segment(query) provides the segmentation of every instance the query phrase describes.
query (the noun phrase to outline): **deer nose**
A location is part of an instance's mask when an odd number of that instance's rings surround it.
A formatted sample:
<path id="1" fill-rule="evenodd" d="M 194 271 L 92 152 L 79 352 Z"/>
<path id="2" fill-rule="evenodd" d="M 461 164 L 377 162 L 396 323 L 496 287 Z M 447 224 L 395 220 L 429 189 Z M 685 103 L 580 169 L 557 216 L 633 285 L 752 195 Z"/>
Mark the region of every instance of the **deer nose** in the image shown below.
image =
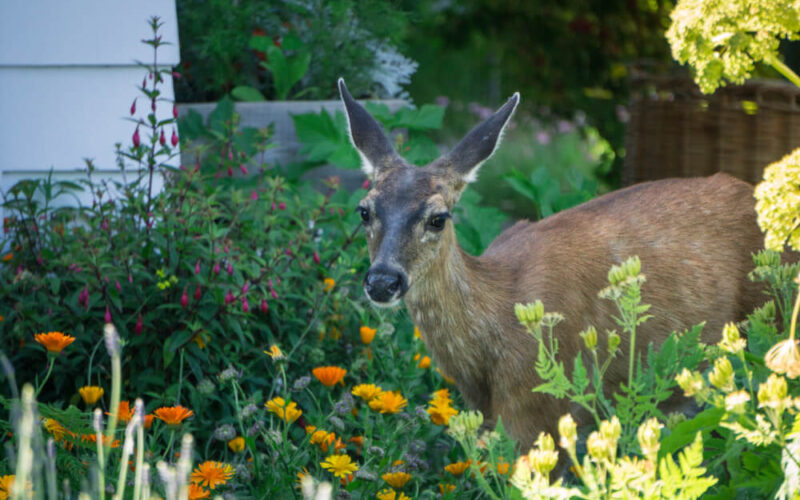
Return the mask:
<path id="1" fill-rule="evenodd" d="M 364 282 L 365 289 L 370 299 L 376 302 L 388 302 L 405 294 L 407 280 L 403 271 L 386 266 L 380 266 L 369 269 L 365 277 Z"/>

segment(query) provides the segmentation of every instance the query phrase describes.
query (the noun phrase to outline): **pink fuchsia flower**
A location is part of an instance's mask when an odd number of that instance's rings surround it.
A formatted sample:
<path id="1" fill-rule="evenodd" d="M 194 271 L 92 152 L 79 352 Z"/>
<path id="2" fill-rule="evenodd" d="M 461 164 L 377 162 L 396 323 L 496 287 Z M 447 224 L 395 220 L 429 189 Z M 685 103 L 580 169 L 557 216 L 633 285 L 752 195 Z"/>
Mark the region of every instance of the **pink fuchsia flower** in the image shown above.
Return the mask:
<path id="1" fill-rule="evenodd" d="M 248 175 L 248 170 L 245 164 L 241 164 L 240 167 L 240 169 L 243 175 Z"/>
<path id="2" fill-rule="evenodd" d="M 136 99 L 134 99 L 130 108 L 130 115 L 132 116 L 135 114 L 136 110 Z"/>
<path id="3" fill-rule="evenodd" d="M 227 267 L 227 271 L 229 275 L 232 275 L 234 271 L 234 268 L 232 262 L 229 262 Z"/>
<path id="4" fill-rule="evenodd" d="M 266 314 L 269 310 L 269 307 L 267 301 L 264 299 L 262 299 L 260 306 L 260 310 L 262 314 Z"/>
<path id="5" fill-rule="evenodd" d="M 141 334 L 143 326 L 143 321 L 141 313 L 140 315 L 139 313 L 138 317 L 134 330 L 137 335 Z"/>
<path id="6" fill-rule="evenodd" d="M 245 284 L 243 286 L 242 291 L 243 293 L 247 293 L 249 290 L 249 282 L 245 282 Z"/>
<path id="7" fill-rule="evenodd" d="M 141 88 L 144 89 L 146 88 L 146 84 L 147 82 L 146 78 L 147 77 L 143 78 L 143 80 Z"/>
<path id="8" fill-rule="evenodd" d="M 250 197 L 252 201 L 254 201 L 258 200 L 258 195 L 256 191 L 257 190 L 251 190 L 251 192 Z"/>
<path id="9" fill-rule="evenodd" d="M 184 288 L 180 299 L 180 303 L 182 307 L 182 308 L 186 309 L 188 306 L 189 301 L 187 293 L 186 288 Z"/>
<path id="10" fill-rule="evenodd" d="M 173 104 L 173 118 L 177 119 L 178 117 L 178 109 L 176 104 Z"/>
<path id="11" fill-rule="evenodd" d="M 220 271 L 220 266 L 219 262 L 216 262 L 213 268 L 213 272 L 215 275 L 219 273 Z"/>
<path id="12" fill-rule="evenodd" d="M 128 280 L 131 285 L 133 283 L 133 279 L 132 274 L 129 273 Z"/>
<path id="13" fill-rule="evenodd" d="M 278 295 L 274 289 L 271 289 L 270 292 L 272 297 L 276 300 L 278 299 Z"/>
<path id="14" fill-rule="evenodd" d="M 151 101 L 151 110 L 154 111 L 156 110 L 156 100 L 154 97 Z"/>
<path id="15" fill-rule="evenodd" d="M 195 290 L 194 294 L 194 298 L 196 301 L 200 300 L 200 299 L 202 295 L 202 290 L 200 286 L 198 285 Z"/>
<path id="16" fill-rule="evenodd" d="M 104 230 L 108 230 L 108 220 L 106 219 L 104 219 L 101 224 L 101 228 Z"/>
<path id="17" fill-rule="evenodd" d="M 287 206 L 285 202 L 281 202 L 278 204 L 278 208 L 281 210 L 285 210 Z"/>
<path id="18" fill-rule="evenodd" d="M 320 257 L 317 251 L 314 251 L 313 254 L 313 260 L 315 264 L 320 264 Z"/>
<path id="19" fill-rule="evenodd" d="M 182 78 L 182 74 L 176 71 L 173 71 L 172 74 L 173 78 L 178 79 Z"/>
<path id="20" fill-rule="evenodd" d="M 140 143 L 139 127 L 137 126 L 133 135 L 132 140 L 134 147 L 139 147 Z"/>
<path id="21" fill-rule="evenodd" d="M 115 287 L 118 292 L 121 292 L 121 286 L 118 280 L 115 279 Z"/>
<path id="22" fill-rule="evenodd" d="M 233 177 L 234 174 L 233 169 L 231 166 L 228 166 L 227 171 L 227 173 L 229 177 Z"/>
<path id="23" fill-rule="evenodd" d="M 277 210 L 275 209 L 277 208 L 275 203 L 273 201 L 271 205 L 271 210 L 273 211 Z"/>
<path id="24" fill-rule="evenodd" d="M 200 268 L 200 262 L 199 259 L 196 263 L 195 268 L 194 267 L 195 274 L 199 274 L 201 269 Z"/>
<path id="25" fill-rule="evenodd" d="M 231 291 L 232 290 L 228 290 L 225 296 L 224 301 L 225 301 L 225 305 L 227 305 L 236 300 L 235 299 L 235 298 Z"/>
<path id="26" fill-rule="evenodd" d="M 107 306 L 105 311 L 104 320 L 105 323 L 111 323 L 112 319 L 111 313 L 109 307 Z"/>
<path id="27" fill-rule="evenodd" d="M 174 147 L 178 145 L 179 139 L 175 129 L 173 127 L 171 138 L 171 145 Z"/>
<path id="28" fill-rule="evenodd" d="M 166 139 L 163 127 L 160 132 L 159 141 L 159 142 L 162 146 L 166 144 Z"/>
<path id="29" fill-rule="evenodd" d="M 369 189 L 370 184 L 370 180 L 368 179 L 366 179 L 362 185 L 362 188 L 366 190 L 367 189 Z"/>
<path id="30" fill-rule="evenodd" d="M 249 304 L 246 298 L 244 298 L 242 302 L 242 311 L 246 313 L 249 312 Z"/>

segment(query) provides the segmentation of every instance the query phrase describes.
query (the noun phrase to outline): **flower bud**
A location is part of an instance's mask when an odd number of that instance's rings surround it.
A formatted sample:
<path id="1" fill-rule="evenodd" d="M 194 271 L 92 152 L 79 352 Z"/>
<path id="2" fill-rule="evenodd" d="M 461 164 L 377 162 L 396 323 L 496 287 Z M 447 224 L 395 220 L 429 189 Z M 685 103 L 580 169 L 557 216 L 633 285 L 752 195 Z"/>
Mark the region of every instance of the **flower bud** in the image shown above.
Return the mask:
<path id="1" fill-rule="evenodd" d="M 252 201 L 254 201 L 258 200 L 258 195 L 256 191 L 257 190 L 251 190 L 251 192 L 250 197 Z"/>
<path id="2" fill-rule="evenodd" d="M 638 441 L 643 454 L 652 461 L 654 462 L 660 447 L 660 443 L 659 443 L 662 425 L 658 421 L 656 418 L 651 418 L 639 427 L 637 434 Z"/>
<path id="3" fill-rule="evenodd" d="M 599 462 L 602 461 L 610 460 L 614 451 L 615 453 L 615 446 L 612 450 L 612 444 L 598 431 L 594 431 L 589 436 L 586 443 L 588 453 L 594 460 Z"/>
<path id="4" fill-rule="evenodd" d="M 586 346 L 589 350 L 594 350 L 597 344 L 597 332 L 594 326 L 589 326 L 588 328 L 579 334 L 583 339 Z"/>
<path id="5" fill-rule="evenodd" d="M 180 299 L 180 303 L 182 307 L 182 308 L 186 309 L 189 301 L 188 298 L 186 287 L 184 287 L 183 292 Z"/>
<path id="6" fill-rule="evenodd" d="M 137 335 L 142 333 L 143 326 L 143 319 L 141 314 L 139 314 L 138 317 L 134 330 Z"/>
<path id="7" fill-rule="evenodd" d="M 136 112 L 136 98 L 135 98 L 130 108 L 130 115 L 133 116 Z"/>
<path id="8" fill-rule="evenodd" d="M 224 299 L 225 305 L 227 305 L 234 301 L 235 301 L 235 299 L 231 291 L 232 290 L 228 290 L 226 294 Z"/>
<path id="9" fill-rule="evenodd" d="M 599 431 L 603 437 L 607 439 L 615 444 L 619 438 L 621 434 L 621 424 L 619 420 L 616 416 L 613 416 L 611 420 L 604 420 L 600 426 Z"/>
<path id="10" fill-rule="evenodd" d="M 240 171 L 241 171 L 243 175 L 248 175 L 248 170 L 245 164 L 243 163 L 241 164 L 240 165 Z"/>
<path id="11" fill-rule="evenodd" d="M 676 376 L 676 381 L 683 390 L 686 396 L 689 397 L 699 394 L 706 388 L 701 373 L 691 371 L 686 368 L 684 368 L 682 372 Z"/>
<path id="12" fill-rule="evenodd" d="M 267 301 L 264 299 L 262 299 L 260 306 L 260 311 L 262 314 L 266 314 L 269 310 L 269 307 Z"/>
<path id="13" fill-rule="evenodd" d="M 370 184 L 370 180 L 368 179 L 366 179 L 362 185 L 362 189 L 369 189 Z"/>
<path id="14" fill-rule="evenodd" d="M 179 139 L 175 129 L 173 127 L 171 138 L 171 145 L 174 147 L 178 145 Z"/>
<path id="15" fill-rule="evenodd" d="M 202 296 L 202 290 L 200 285 L 197 285 L 194 293 L 194 297 L 195 301 L 199 301 Z"/>
<path id="16" fill-rule="evenodd" d="M 234 268 L 232 262 L 229 262 L 227 266 L 227 273 L 230 275 L 232 275 L 234 271 Z"/>
<path id="17" fill-rule="evenodd" d="M 709 375 L 709 382 L 722 391 L 729 392 L 735 389 L 733 368 L 727 357 L 721 357 L 716 360 L 713 368 Z"/>
<path id="18" fill-rule="evenodd" d="M 278 299 L 278 295 L 274 289 L 271 289 L 270 291 L 272 298 L 276 300 Z"/>
<path id="19" fill-rule="evenodd" d="M 134 133 L 132 138 L 133 146 L 138 148 L 140 144 L 139 126 L 138 128 L 138 125 Z"/>
<path id="20" fill-rule="evenodd" d="M 178 117 L 178 109 L 176 104 L 174 102 L 173 107 L 173 118 L 177 119 Z"/>
<path id="21" fill-rule="evenodd" d="M 312 257 L 315 264 L 320 264 L 320 257 L 317 251 L 314 251 Z"/>
<path id="22" fill-rule="evenodd" d="M 104 318 L 104 322 L 107 323 L 111 323 L 112 319 L 111 313 L 109 307 L 107 306 L 105 311 Z"/>
<path id="23" fill-rule="evenodd" d="M 621 337 L 615 332 L 617 331 L 613 331 L 608 334 L 608 354 L 614 354 L 619 346 L 621 342 Z"/>
<path id="24" fill-rule="evenodd" d="M 559 419 L 558 426 L 560 438 L 559 444 L 562 448 L 573 451 L 577 440 L 577 426 L 570 414 L 566 414 Z"/>
<path id="25" fill-rule="evenodd" d="M 213 269 L 213 272 L 215 275 L 220 273 L 220 266 L 219 262 L 215 262 Z"/>
<path id="26" fill-rule="evenodd" d="M 285 210 L 287 207 L 286 203 L 284 202 L 280 202 L 278 205 L 279 210 Z"/>
<path id="27" fill-rule="evenodd" d="M 760 384 L 758 391 L 759 408 L 766 407 L 775 409 L 781 412 L 787 407 L 791 400 L 787 395 L 788 389 L 786 379 L 773 373 L 769 377 L 766 382 Z"/>
<path id="28" fill-rule="evenodd" d="M 200 262 L 199 259 L 196 263 L 195 268 L 194 267 L 195 274 L 200 274 Z"/>
<path id="29" fill-rule="evenodd" d="M 117 291 L 117 292 L 121 292 L 121 286 L 118 280 L 115 279 L 115 287 Z"/>
<path id="30" fill-rule="evenodd" d="M 242 288 L 242 292 L 245 293 L 247 293 L 249 290 L 249 282 L 245 282 L 245 283 Z"/>
<path id="31" fill-rule="evenodd" d="M 234 174 L 233 169 L 231 166 L 228 166 L 227 169 L 227 174 L 229 177 L 233 177 Z"/>
<path id="32" fill-rule="evenodd" d="M 746 340 L 741 338 L 739 330 L 734 323 L 727 323 L 723 329 L 721 341 L 717 344 L 722 350 L 731 354 L 737 354 L 745 348 L 746 344 Z"/>
<path id="33" fill-rule="evenodd" d="M 740 414 L 745 412 L 747 403 L 750 401 L 750 394 L 745 390 L 738 390 L 740 391 L 735 391 L 728 394 L 725 399 L 725 405 L 726 411 L 731 413 Z"/>
<path id="34" fill-rule="evenodd" d="M 543 303 L 539 300 L 534 301 L 536 302 L 525 304 L 515 304 L 514 309 L 516 315 L 519 322 L 528 328 L 535 329 L 540 326 L 544 316 L 544 308 Z"/>
<path id="35" fill-rule="evenodd" d="M 249 304 L 246 298 L 244 298 L 242 302 L 242 311 L 246 313 L 249 312 Z"/>
<path id="36" fill-rule="evenodd" d="M 160 145 L 164 146 L 166 143 L 166 139 L 163 127 L 160 132 L 159 141 Z"/>
<path id="37" fill-rule="evenodd" d="M 154 113 L 156 109 L 156 100 L 157 99 L 153 98 L 151 100 L 151 109 Z"/>

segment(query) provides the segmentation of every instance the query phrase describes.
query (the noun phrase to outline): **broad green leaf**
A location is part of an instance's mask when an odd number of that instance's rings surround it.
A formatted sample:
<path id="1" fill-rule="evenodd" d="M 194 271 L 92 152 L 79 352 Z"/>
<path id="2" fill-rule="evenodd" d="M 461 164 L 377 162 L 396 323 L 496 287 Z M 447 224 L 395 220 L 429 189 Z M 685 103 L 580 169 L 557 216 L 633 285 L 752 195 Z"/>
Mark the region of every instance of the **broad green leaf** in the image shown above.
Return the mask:
<path id="1" fill-rule="evenodd" d="M 237 86 L 232 89 L 231 94 L 234 98 L 240 101 L 251 102 L 258 102 L 266 100 L 259 90 L 253 87 L 241 85 L 242 86 Z"/>

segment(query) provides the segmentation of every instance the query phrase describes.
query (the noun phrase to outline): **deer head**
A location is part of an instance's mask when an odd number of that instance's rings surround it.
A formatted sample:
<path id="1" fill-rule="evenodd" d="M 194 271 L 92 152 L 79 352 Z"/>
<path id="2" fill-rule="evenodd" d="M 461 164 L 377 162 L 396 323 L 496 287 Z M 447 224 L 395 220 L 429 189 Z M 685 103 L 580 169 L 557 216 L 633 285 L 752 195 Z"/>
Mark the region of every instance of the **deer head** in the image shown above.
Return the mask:
<path id="1" fill-rule="evenodd" d="M 515 93 L 497 112 L 470 131 L 449 153 L 422 167 L 412 166 L 394 150 L 391 142 L 375 119 L 350 94 L 341 78 L 338 84 L 347 117 L 350 137 L 362 160 L 362 167 L 372 182 L 372 188 L 358 206 L 367 236 L 371 265 L 362 283 L 366 294 L 376 306 L 392 306 L 397 304 L 442 252 L 456 244 L 451 213 L 465 186 L 475 180 L 479 166 L 492 155 L 499 145 L 503 131 L 519 102 L 519 94 Z"/>

